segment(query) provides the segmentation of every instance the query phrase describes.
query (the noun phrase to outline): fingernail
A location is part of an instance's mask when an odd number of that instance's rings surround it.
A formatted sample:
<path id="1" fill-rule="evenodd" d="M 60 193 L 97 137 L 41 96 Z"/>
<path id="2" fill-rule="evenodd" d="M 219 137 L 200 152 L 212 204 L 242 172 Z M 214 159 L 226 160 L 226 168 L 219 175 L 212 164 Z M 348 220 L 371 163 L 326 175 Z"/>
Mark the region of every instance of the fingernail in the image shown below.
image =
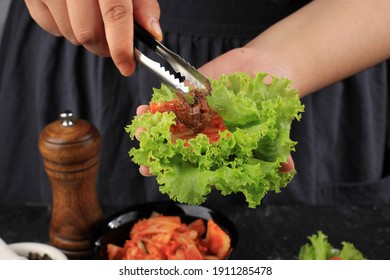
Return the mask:
<path id="1" fill-rule="evenodd" d="M 151 29 L 155 38 L 160 41 L 162 40 L 163 34 L 162 36 L 162 31 L 158 20 L 155 19 L 151 21 Z"/>

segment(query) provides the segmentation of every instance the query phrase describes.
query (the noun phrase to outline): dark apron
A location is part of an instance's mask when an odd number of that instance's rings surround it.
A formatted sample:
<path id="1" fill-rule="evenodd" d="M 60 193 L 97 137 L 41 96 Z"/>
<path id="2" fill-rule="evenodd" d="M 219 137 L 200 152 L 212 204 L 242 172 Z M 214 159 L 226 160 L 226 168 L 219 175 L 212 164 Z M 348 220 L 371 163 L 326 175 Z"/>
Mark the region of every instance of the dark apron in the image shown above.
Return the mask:
<path id="1" fill-rule="evenodd" d="M 126 205 L 168 198 L 160 194 L 154 178 L 145 178 L 139 174 L 137 166 L 131 162 L 127 152 L 138 143 L 130 140 L 123 128 L 132 121 L 137 105 L 149 103 L 152 88 L 161 84 L 146 70 L 139 66 L 131 78 L 122 77 L 108 58 L 99 58 L 87 52 L 81 47 L 75 47 L 63 39 L 49 35 L 32 21 L 22 0 L 12 1 L 1 47 L 0 62 L 0 203 L 45 203 L 51 201 L 50 184 L 45 174 L 37 143 L 39 134 L 45 125 L 57 119 L 60 113 L 67 109 L 73 111 L 77 117 L 87 119 L 99 129 L 102 139 L 98 180 L 98 194 L 102 204 Z M 268 193 L 263 202 L 276 204 L 291 203 L 327 204 L 336 203 L 388 203 L 390 199 L 389 154 L 389 111 L 387 62 L 375 67 L 302 99 L 306 107 L 301 122 L 294 122 L 291 136 L 298 144 L 293 155 L 298 173 L 290 184 L 278 194 Z M 233 48 L 240 47 L 271 25 L 305 4 L 305 1 L 271 0 L 161 0 L 161 24 L 164 31 L 164 44 L 198 67 L 215 57 Z M 224 197 L 213 191 L 206 203 L 214 206 L 245 202 L 240 194 Z M 143 52 L 157 59 L 153 54 L 139 46 Z"/>

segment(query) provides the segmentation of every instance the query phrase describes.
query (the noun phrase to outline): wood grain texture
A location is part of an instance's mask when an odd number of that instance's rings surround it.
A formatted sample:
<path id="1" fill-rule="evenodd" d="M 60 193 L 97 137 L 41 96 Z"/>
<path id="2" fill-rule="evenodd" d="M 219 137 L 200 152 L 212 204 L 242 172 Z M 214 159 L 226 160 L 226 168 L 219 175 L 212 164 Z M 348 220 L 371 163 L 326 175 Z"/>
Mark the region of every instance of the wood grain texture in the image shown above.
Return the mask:
<path id="1" fill-rule="evenodd" d="M 51 244 L 62 250 L 70 259 L 80 259 L 89 257 L 90 238 L 94 227 L 104 217 L 98 199 L 96 189 L 96 178 L 99 162 L 100 134 L 94 126 L 85 120 L 77 119 L 73 125 L 69 126 L 63 126 L 61 121 L 56 121 L 46 126 L 41 133 L 39 140 L 39 148 L 43 158 L 45 170 L 49 178 L 51 184 L 53 199 L 50 227 L 49 234 Z"/>

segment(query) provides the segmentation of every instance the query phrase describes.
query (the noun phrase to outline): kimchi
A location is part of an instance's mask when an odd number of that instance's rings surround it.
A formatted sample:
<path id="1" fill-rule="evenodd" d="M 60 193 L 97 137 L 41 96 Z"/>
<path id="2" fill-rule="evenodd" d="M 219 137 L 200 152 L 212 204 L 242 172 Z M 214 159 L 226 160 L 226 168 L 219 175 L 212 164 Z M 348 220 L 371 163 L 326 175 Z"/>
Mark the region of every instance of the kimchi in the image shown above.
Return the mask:
<path id="1" fill-rule="evenodd" d="M 111 243 L 107 245 L 108 259 L 113 260 L 194 260 L 217 259 L 222 259 L 226 258 L 230 250 L 231 244 L 231 240 L 228 234 L 211 219 L 207 221 L 207 229 L 203 219 L 197 219 L 189 224 L 182 223 L 180 216 L 165 216 L 158 214 L 148 218 L 139 220 L 132 228 L 129 235 L 130 239 L 126 240 L 124 246 L 119 246 Z"/>

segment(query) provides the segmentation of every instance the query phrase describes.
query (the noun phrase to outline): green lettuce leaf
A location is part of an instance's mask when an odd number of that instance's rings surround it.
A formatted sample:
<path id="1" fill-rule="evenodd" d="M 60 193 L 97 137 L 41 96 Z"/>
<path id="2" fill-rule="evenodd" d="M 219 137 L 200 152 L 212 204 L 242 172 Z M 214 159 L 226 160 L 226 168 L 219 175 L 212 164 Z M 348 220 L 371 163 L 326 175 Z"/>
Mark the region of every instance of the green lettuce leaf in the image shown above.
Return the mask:
<path id="1" fill-rule="evenodd" d="M 299 120 L 304 107 L 301 103 L 296 91 L 290 87 L 291 82 L 287 79 L 273 77 L 272 84 L 266 85 L 262 82 L 267 73 L 258 73 L 254 78 L 244 73 L 237 73 L 230 75 L 223 76 L 218 80 L 211 80 L 212 86 L 212 94 L 206 98 L 211 108 L 222 116 L 228 131 L 220 132 L 220 140 L 211 144 L 206 136 L 201 133 L 187 142 L 191 145 L 184 145 L 185 141 L 179 140 L 172 144 L 169 128 L 175 121 L 175 113 L 169 112 L 152 114 L 148 112 L 140 116 L 136 116 L 130 124 L 125 129 L 133 140 L 137 127 L 145 127 L 145 132 L 140 133 L 139 147 L 130 149 L 129 155 L 136 164 L 150 166 L 151 173 L 155 175 L 161 192 L 168 194 L 170 198 L 181 203 L 198 204 L 204 202 L 213 187 L 220 191 L 224 196 L 240 192 L 244 194 L 249 207 L 253 208 L 260 204 L 263 197 L 269 191 L 280 192 L 291 180 L 296 172 L 286 174 L 279 172 L 280 164 L 287 161 L 287 157 L 297 143 L 290 139 L 291 122 L 295 119 Z M 177 98 L 175 93 L 163 84 L 160 89 L 155 89 L 151 102 L 165 102 Z"/>
<path id="2" fill-rule="evenodd" d="M 344 241 L 340 244 L 342 244 L 342 248 L 339 254 L 339 257 L 346 260 L 363 260 L 365 259 L 362 253 L 358 250 L 355 247 L 352 243 L 346 242 Z"/>
<path id="3" fill-rule="evenodd" d="M 308 237 L 311 242 L 302 246 L 299 253 L 298 258 L 301 260 L 327 260 L 333 258 L 338 257 L 344 260 L 363 260 L 365 259 L 362 253 L 358 250 L 355 247 L 352 243 L 347 242 L 343 241 L 341 250 L 335 248 L 329 243 L 328 238 L 322 231 L 318 231 L 318 233 Z"/>
<path id="4" fill-rule="evenodd" d="M 315 234 L 307 238 L 310 240 L 310 244 L 308 243 L 302 246 L 299 253 L 299 259 L 302 260 L 326 260 L 334 256 L 335 252 L 334 250 L 333 252 L 333 246 L 328 242 L 328 238 L 322 231 L 318 231 L 317 234 Z"/>

